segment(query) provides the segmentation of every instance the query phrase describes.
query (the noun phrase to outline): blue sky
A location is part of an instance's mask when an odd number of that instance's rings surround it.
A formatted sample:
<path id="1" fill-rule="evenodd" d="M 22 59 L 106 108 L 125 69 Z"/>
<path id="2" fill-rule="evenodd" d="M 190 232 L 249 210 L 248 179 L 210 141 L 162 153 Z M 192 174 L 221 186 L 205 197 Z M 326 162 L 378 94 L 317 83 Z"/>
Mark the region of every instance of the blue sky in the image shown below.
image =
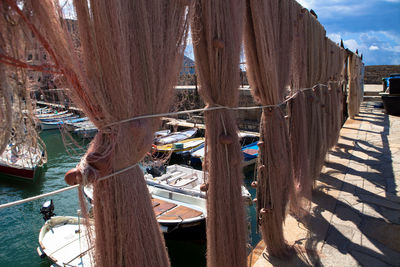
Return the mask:
<path id="1" fill-rule="evenodd" d="M 317 14 L 319 20 L 326 30 L 328 37 L 335 42 L 339 43 L 342 38 L 345 46 L 354 52 L 358 49 L 363 55 L 363 60 L 366 65 L 400 65 L 400 0 L 301 0 L 297 1 L 308 9 L 313 9 Z M 193 53 L 190 41 L 185 54 L 193 59 Z"/>
<path id="2" fill-rule="evenodd" d="M 300 4 L 309 9 L 313 9 L 317 14 L 319 20 L 326 30 L 329 38 L 338 43 L 343 39 L 346 47 L 353 51 L 358 49 L 363 55 L 365 65 L 400 65 L 400 0 L 297 0 Z M 189 37 L 188 44 L 185 55 L 193 59 L 193 48 Z M 61 5 L 67 2 L 71 3 L 71 0 L 59 0 Z M 68 3 L 66 7 L 68 13 Z"/>
<path id="3" fill-rule="evenodd" d="M 400 0 L 323 0 L 298 0 L 298 2 L 308 9 L 313 9 L 317 14 L 319 20 L 326 30 L 329 38 L 336 42 L 340 42 L 340 38 L 344 40 L 345 47 L 353 51 L 357 49 L 363 54 L 364 63 L 367 65 L 400 65 Z"/>

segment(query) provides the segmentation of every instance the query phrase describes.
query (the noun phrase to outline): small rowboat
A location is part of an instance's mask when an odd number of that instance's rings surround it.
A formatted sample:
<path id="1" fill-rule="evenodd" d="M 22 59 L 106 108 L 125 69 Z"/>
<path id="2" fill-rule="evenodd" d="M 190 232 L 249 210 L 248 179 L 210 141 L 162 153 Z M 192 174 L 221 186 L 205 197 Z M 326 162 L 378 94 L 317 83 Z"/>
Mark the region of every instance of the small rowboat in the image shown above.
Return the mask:
<path id="1" fill-rule="evenodd" d="M 39 119 L 46 118 L 50 118 L 60 116 L 65 114 L 69 111 L 61 111 L 63 112 L 49 113 L 36 115 L 37 118 Z"/>
<path id="2" fill-rule="evenodd" d="M 153 209 L 162 232 L 165 233 L 171 233 L 177 229 L 181 229 L 183 228 L 188 229 L 193 227 L 204 226 L 204 221 L 206 217 L 206 199 L 200 199 L 184 194 L 184 192 L 172 192 L 162 188 L 158 188 L 148 185 L 149 192 L 152 196 L 152 201 Z M 84 194 L 91 204 L 93 197 L 93 188 L 91 184 L 84 186 Z"/>
<path id="3" fill-rule="evenodd" d="M 258 146 L 258 142 L 255 142 L 246 146 L 242 147 L 242 151 L 244 158 L 244 166 L 247 166 L 255 163 L 257 159 L 258 155 L 259 148 Z"/>
<path id="4" fill-rule="evenodd" d="M 162 153 L 169 152 L 180 152 L 190 150 L 199 146 L 203 144 L 206 138 L 200 137 L 199 138 L 195 138 L 187 139 L 180 141 L 179 142 L 156 146 L 157 153 L 158 152 Z"/>
<path id="5" fill-rule="evenodd" d="M 185 195 L 185 203 L 196 204 L 206 199 L 206 193 L 200 190 L 201 186 L 205 183 L 204 176 L 204 172 L 199 170 L 175 164 L 173 165 L 167 166 L 166 173 L 159 176 L 154 176 L 150 174 L 145 174 L 144 176 L 150 192 L 153 196 L 173 196 L 174 194 Z M 250 204 L 251 202 L 251 196 L 247 189 L 242 185 L 242 195 L 244 202 Z M 169 197 L 170 199 L 174 198 Z"/>
<path id="6" fill-rule="evenodd" d="M 92 258 L 93 246 L 89 244 L 87 236 L 88 232 L 83 218 L 67 216 L 56 216 L 49 219 L 42 227 L 39 234 L 39 246 L 36 250 L 41 258 L 48 257 L 54 264 L 52 265 L 61 267 L 68 266 L 94 266 Z"/>
<path id="7" fill-rule="evenodd" d="M 156 131 L 154 135 L 156 139 L 157 138 L 158 138 L 166 136 L 170 134 L 172 132 L 169 130 L 159 130 L 161 131 Z"/>
<path id="8" fill-rule="evenodd" d="M 194 128 L 178 132 L 174 132 L 156 139 L 155 142 L 156 145 L 162 145 L 175 143 L 192 137 L 196 134 L 197 130 L 197 128 Z"/>
<path id="9" fill-rule="evenodd" d="M 73 123 L 86 121 L 89 120 L 85 117 L 86 118 L 77 118 L 71 119 L 73 118 L 67 118 L 66 120 L 62 120 L 47 122 L 41 122 L 41 129 L 44 130 L 58 129 L 66 123 Z"/>
<path id="10" fill-rule="evenodd" d="M 68 113 L 64 114 L 57 116 L 46 118 L 42 118 L 38 120 L 41 122 L 53 122 L 62 120 L 73 119 L 78 118 L 78 116 L 73 114 L 74 113 Z"/>
<path id="11" fill-rule="evenodd" d="M 13 180 L 17 180 L 29 182 L 33 183 L 38 176 L 41 172 L 43 166 L 47 161 L 45 154 L 42 149 L 37 149 L 31 148 L 25 145 L 20 146 L 16 146 L 9 144 L 6 148 L 4 152 L 0 156 L 0 177 L 9 179 Z"/>
<path id="12" fill-rule="evenodd" d="M 244 158 L 243 167 L 248 166 L 255 163 L 257 159 L 258 155 L 258 149 L 259 149 L 257 145 L 258 143 L 258 136 L 252 134 L 246 133 L 239 133 L 239 137 L 241 141 L 242 145 L 241 149 L 243 153 Z M 191 157 L 190 159 L 191 165 L 201 164 L 205 154 L 205 150 L 204 146 L 196 150 L 196 149 L 191 152 Z"/>

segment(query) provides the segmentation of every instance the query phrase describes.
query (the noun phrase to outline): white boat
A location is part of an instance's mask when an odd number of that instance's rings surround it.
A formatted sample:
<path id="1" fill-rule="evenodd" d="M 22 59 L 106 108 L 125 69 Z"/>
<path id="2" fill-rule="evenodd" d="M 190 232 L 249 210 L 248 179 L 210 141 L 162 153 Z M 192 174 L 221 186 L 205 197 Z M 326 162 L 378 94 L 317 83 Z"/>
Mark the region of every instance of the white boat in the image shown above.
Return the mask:
<path id="1" fill-rule="evenodd" d="M 48 113 L 36 115 L 37 118 L 39 119 L 44 118 L 48 118 L 55 117 L 66 114 L 67 113 L 69 112 L 67 111 L 60 111 L 62 112 L 58 112 Z"/>
<path id="2" fill-rule="evenodd" d="M 93 246 L 89 244 L 88 237 L 87 239 L 88 232 L 83 218 L 67 216 L 55 216 L 46 221 L 39 233 L 39 246 L 37 249 L 38 254 L 43 258 L 48 257 L 53 262 L 53 266 L 65 267 L 66 266 L 83 266 L 85 267 L 94 266 L 92 258 L 93 252 Z"/>
<path id="3" fill-rule="evenodd" d="M 75 123 L 80 122 L 87 121 L 87 118 L 81 118 L 77 117 L 73 118 L 72 117 L 70 118 L 66 118 L 65 120 L 61 120 L 45 122 L 42 121 L 41 124 L 41 129 L 44 130 L 59 129 L 64 125 L 67 123 Z"/>
<path id="4" fill-rule="evenodd" d="M 155 138 L 157 138 L 169 135 L 171 132 L 170 130 L 159 130 L 161 131 L 156 131 L 154 135 Z"/>
<path id="5" fill-rule="evenodd" d="M 92 138 L 97 134 L 98 130 L 96 127 L 90 127 L 84 128 L 83 127 L 75 129 L 72 133 L 76 135 L 81 138 Z"/>
<path id="6" fill-rule="evenodd" d="M 184 131 L 174 132 L 162 137 L 156 139 L 155 142 L 156 145 L 162 145 L 175 143 L 192 137 L 196 134 L 197 130 L 197 128 L 192 128 Z"/>
<path id="7" fill-rule="evenodd" d="M 80 122 L 73 122 L 75 123 L 67 122 L 65 125 L 66 130 L 71 131 L 71 132 L 75 130 L 75 129 L 84 128 L 93 128 L 95 127 L 93 123 L 87 119 L 86 121 Z"/>
<path id="8" fill-rule="evenodd" d="M 41 168 L 47 161 L 45 154 L 42 149 L 38 148 L 31 148 L 25 145 L 17 145 L 9 144 L 6 148 L 4 152 L 0 156 L 0 177 L 2 177 L 14 180 L 21 180 L 30 182 L 34 182 L 40 172 Z"/>
<path id="9" fill-rule="evenodd" d="M 207 216 L 206 199 L 206 193 L 200 190 L 201 185 L 204 183 L 202 171 L 179 165 L 172 165 L 167 167 L 166 173 L 160 176 L 155 176 L 148 174 L 144 174 L 149 192 L 152 197 L 153 207 L 156 217 L 161 229 L 165 233 L 177 232 L 180 230 L 194 229 L 200 227 L 204 231 L 205 220 Z M 93 189 L 91 184 L 84 187 L 84 192 L 90 203 L 93 198 Z M 251 204 L 251 196 L 246 188 L 242 185 L 242 194 L 245 204 Z"/>
<path id="10" fill-rule="evenodd" d="M 200 137 L 196 138 L 191 138 L 183 140 L 179 142 L 162 145 L 157 145 L 156 147 L 156 151 L 160 153 L 173 152 L 181 152 L 188 151 L 200 146 L 205 143 L 205 138 L 203 137 Z"/>
<path id="11" fill-rule="evenodd" d="M 160 189 L 156 189 L 150 186 L 147 187 L 152 196 L 152 201 L 153 209 L 162 232 L 167 234 L 173 232 L 178 229 L 193 229 L 196 227 L 204 227 L 205 219 L 207 215 L 206 210 L 206 200 L 203 198 L 194 198 L 186 194 L 176 192 L 174 193 L 167 190 Z M 84 186 L 84 193 L 91 204 L 93 197 L 93 188 L 91 184 Z"/>
<path id="12" fill-rule="evenodd" d="M 78 116 L 72 113 L 66 113 L 61 115 L 55 116 L 54 116 L 46 118 L 40 118 L 39 121 L 42 122 L 51 122 L 63 120 L 74 118 L 77 118 Z"/>
<path id="13" fill-rule="evenodd" d="M 189 203 L 193 202 L 196 203 L 201 200 L 205 202 L 206 197 L 206 193 L 200 190 L 201 186 L 205 183 L 203 171 L 198 170 L 180 165 L 174 164 L 176 165 L 167 166 L 166 173 L 160 176 L 154 176 L 150 174 L 145 174 L 145 178 L 151 194 L 153 195 L 165 197 L 174 200 L 174 194 L 185 195 L 189 198 L 184 200 Z M 251 203 L 251 195 L 246 188 L 242 185 L 242 196 L 247 203 Z"/>

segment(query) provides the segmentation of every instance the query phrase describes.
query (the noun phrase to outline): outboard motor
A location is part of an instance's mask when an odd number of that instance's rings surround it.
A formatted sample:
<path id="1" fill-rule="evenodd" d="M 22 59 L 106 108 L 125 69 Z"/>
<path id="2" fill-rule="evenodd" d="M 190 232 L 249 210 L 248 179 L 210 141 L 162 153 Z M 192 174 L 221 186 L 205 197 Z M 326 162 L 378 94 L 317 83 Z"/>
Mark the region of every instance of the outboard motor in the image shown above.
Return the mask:
<path id="1" fill-rule="evenodd" d="M 53 200 L 47 200 L 42 206 L 40 210 L 40 212 L 43 216 L 43 218 L 45 222 L 51 218 L 51 217 L 56 215 L 54 212 L 53 214 L 54 208 Z"/>

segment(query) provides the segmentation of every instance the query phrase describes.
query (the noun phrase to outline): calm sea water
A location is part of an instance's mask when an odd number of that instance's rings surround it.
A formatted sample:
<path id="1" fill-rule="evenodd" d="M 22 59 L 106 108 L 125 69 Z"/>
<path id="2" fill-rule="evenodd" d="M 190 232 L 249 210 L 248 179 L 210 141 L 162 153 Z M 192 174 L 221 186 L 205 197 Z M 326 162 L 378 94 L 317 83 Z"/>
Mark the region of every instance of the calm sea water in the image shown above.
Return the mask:
<path id="1" fill-rule="evenodd" d="M 46 199 L 42 199 L 9 208 L 0 210 L 0 267 L 27 266 L 37 267 L 38 266 L 50 266 L 51 262 L 46 259 L 41 259 L 38 255 L 36 251 L 38 244 L 38 234 L 44 222 L 39 211 Z M 84 153 L 85 143 L 79 143 L 82 148 L 75 151 L 65 149 L 65 143 L 68 144 L 68 141 L 64 142 L 61 135 L 57 130 L 41 132 L 41 136 L 47 146 L 48 158 L 47 167 L 41 177 L 37 180 L 35 184 L 28 184 L 0 179 L 0 204 L 21 199 L 56 190 L 67 186 L 64 180 L 64 174 L 78 163 L 80 158 Z M 166 240 L 171 262 L 173 267 L 188 266 L 205 266 L 205 255 L 206 249 L 205 242 L 194 241 Z M 51 197 L 55 206 L 55 214 L 62 215 L 76 216 L 76 212 L 79 207 L 78 195 L 76 190 L 72 190 Z M 253 246 L 259 241 L 259 237 L 255 231 L 256 224 L 254 207 L 249 207 L 249 221 L 251 225 L 251 233 L 250 240 Z M 249 187 L 251 179 L 247 179 L 246 183 L 254 198 L 255 190 Z M 250 178 L 253 176 L 253 171 L 249 170 L 245 175 Z"/>

